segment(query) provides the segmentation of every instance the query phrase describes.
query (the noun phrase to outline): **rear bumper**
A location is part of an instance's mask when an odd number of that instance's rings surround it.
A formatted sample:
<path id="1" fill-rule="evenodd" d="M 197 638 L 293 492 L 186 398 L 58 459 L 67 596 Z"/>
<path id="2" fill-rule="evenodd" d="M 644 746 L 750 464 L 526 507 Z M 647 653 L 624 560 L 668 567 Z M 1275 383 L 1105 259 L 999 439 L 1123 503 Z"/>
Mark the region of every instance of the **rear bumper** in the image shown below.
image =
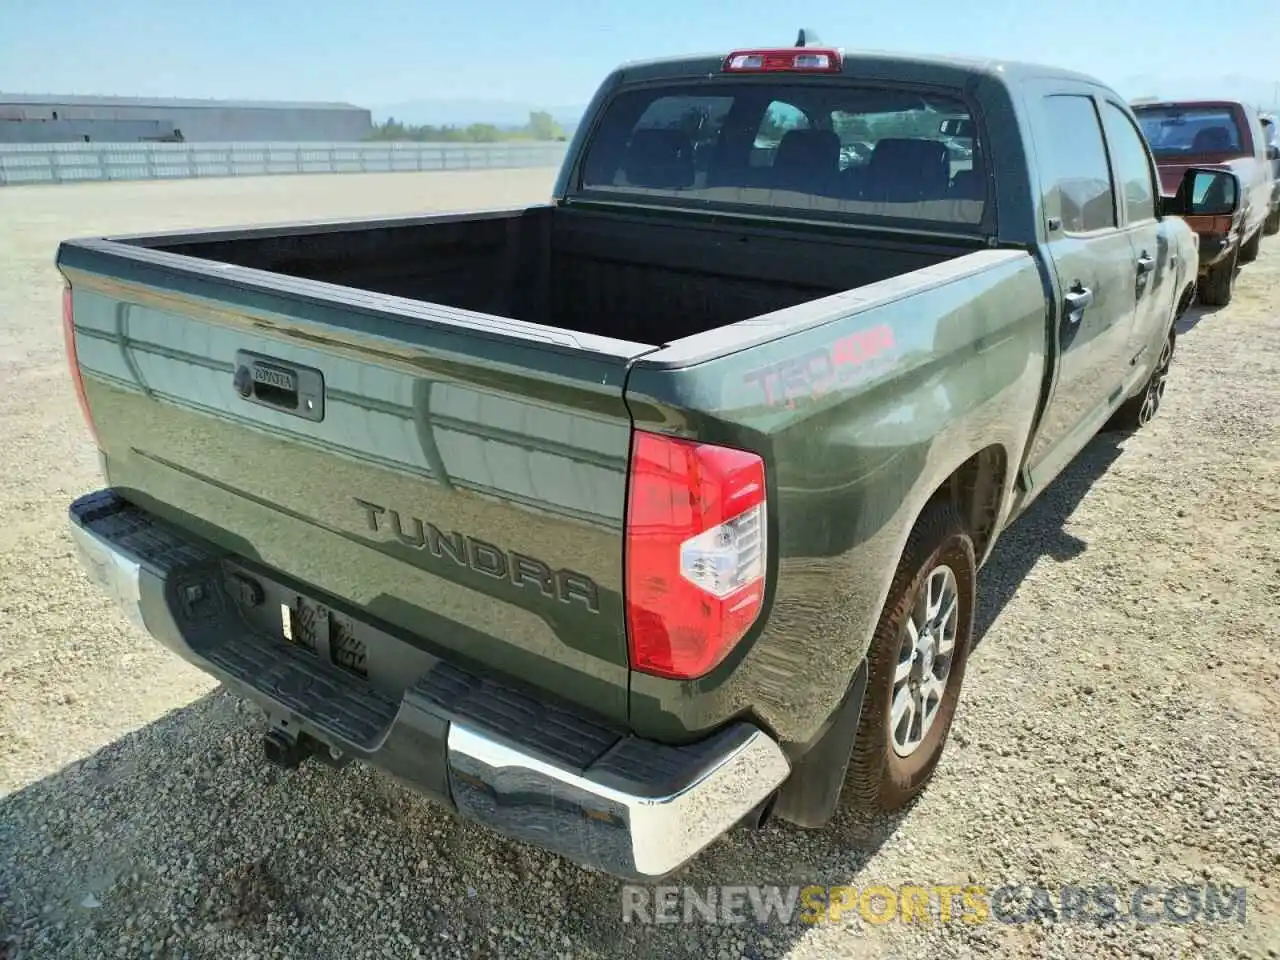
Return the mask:
<path id="1" fill-rule="evenodd" d="M 308 735 L 337 754 L 364 759 L 471 820 L 620 877 L 647 879 L 671 874 L 772 796 L 791 770 L 775 740 L 748 723 L 737 723 L 698 743 L 675 747 L 646 741 L 491 678 L 471 673 L 371 624 L 360 623 L 372 658 L 382 654 L 411 669 L 413 680 L 396 696 L 300 647 L 257 630 L 244 608 L 244 579 L 245 561 L 170 526 L 106 490 L 77 499 L 70 507 L 70 529 L 86 570 L 137 626 L 241 696 L 253 700 L 290 736 Z M 262 573 L 268 599 L 280 591 L 267 572 Z"/>

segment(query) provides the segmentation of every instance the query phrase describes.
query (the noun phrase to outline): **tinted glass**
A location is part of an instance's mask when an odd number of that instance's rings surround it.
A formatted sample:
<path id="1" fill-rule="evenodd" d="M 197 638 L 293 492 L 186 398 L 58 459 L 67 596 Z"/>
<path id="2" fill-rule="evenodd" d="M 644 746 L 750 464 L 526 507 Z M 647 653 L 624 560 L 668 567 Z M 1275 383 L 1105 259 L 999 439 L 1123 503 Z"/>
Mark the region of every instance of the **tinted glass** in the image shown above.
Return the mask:
<path id="1" fill-rule="evenodd" d="M 1175 106 L 1159 107 L 1140 107 L 1133 108 L 1143 132 L 1157 159 L 1205 153 L 1240 151 L 1243 140 L 1233 112 L 1226 107 L 1184 108 Z"/>
<path id="2" fill-rule="evenodd" d="M 974 123 L 962 101 L 951 97 L 892 89 L 809 84 L 795 85 L 724 81 L 707 84 L 627 91 L 609 105 L 585 155 L 580 186 L 585 190 L 634 195 L 708 206 L 744 205 L 975 226 L 981 222 L 987 187 Z"/>
<path id="3" fill-rule="evenodd" d="M 1103 108 L 1104 124 L 1127 210 L 1128 222 L 1133 223 L 1155 218 L 1155 201 L 1151 168 L 1141 135 L 1123 110 L 1108 101 Z"/>
<path id="4" fill-rule="evenodd" d="M 1040 158 L 1047 192 L 1046 202 L 1051 215 L 1056 210 L 1066 231 L 1078 233 L 1087 232 L 1115 225 L 1114 199 L 1108 159 L 1097 114 L 1090 98 L 1071 94 L 1046 97 L 1044 104 L 1047 126 L 1048 148 Z"/>

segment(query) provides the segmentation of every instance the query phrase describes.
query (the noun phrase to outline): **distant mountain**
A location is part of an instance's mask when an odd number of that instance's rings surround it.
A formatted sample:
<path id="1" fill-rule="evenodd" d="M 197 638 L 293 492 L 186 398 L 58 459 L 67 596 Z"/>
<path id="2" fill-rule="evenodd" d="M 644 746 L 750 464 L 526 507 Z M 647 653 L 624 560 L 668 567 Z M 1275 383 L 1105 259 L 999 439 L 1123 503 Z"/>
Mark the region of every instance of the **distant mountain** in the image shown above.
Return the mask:
<path id="1" fill-rule="evenodd" d="M 542 110 L 549 112 L 557 122 L 565 126 L 575 126 L 585 110 L 585 105 L 550 107 L 531 104 L 497 100 L 435 100 L 425 99 L 371 107 L 375 122 L 385 121 L 389 117 L 410 125 L 464 126 L 474 123 L 487 123 L 499 126 L 522 126 L 526 124 L 530 113 Z"/>
<path id="2" fill-rule="evenodd" d="M 1269 111 L 1280 107 L 1280 81 L 1261 79 L 1230 74 L 1214 76 L 1193 76 L 1159 77 L 1148 75 L 1132 76 L 1117 84 L 1117 91 L 1129 98 L 1154 98 L 1164 100 L 1191 99 L 1216 99 L 1237 100 Z"/>

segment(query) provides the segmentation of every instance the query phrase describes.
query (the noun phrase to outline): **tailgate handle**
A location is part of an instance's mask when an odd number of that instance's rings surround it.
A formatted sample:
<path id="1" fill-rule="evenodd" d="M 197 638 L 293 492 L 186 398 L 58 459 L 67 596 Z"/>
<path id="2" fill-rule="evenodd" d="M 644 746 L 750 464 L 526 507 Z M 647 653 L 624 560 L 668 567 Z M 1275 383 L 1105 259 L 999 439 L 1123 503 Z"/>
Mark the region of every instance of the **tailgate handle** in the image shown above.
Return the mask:
<path id="1" fill-rule="evenodd" d="M 251 383 L 254 396 L 264 403 L 292 410 L 297 408 L 299 401 L 296 373 L 291 370 L 256 362 L 252 369 Z"/>
<path id="2" fill-rule="evenodd" d="M 234 386 L 238 395 L 246 401 L 314 421 L 322 421 L 324 413 L 324 387 L 322 374 L 318 370 L 241 350 L 236 356 Z"/>

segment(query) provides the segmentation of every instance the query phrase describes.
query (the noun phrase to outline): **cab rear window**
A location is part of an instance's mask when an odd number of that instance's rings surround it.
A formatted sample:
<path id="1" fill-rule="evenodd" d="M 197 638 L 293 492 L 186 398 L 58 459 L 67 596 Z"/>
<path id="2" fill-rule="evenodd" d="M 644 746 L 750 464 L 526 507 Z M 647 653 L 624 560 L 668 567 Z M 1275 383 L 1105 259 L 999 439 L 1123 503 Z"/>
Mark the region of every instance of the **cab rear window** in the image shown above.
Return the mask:
<path id="1" fill-rule="evenodd" d="M 727 207 L 744 206 L 972 226 L 981 223 L 988 192 L 983 146 L 973 116 L 960 98 L 886 88 L 810 83 L 789 85 L 722 81 L 679 87 L 641 88 L 620 93 L 607 107 L 584 156 L 578 187 L 585 192 Z"/>
<path id="2" fill-rule="evenodd" d="M 1187 155 L 1241 151 L 1243 140 L 1235 114 L 1229 107 L 1182 107 L 1181 106 L 1135 107 L 1134 111 L 1154 155 L 1162 159 Z"/>

